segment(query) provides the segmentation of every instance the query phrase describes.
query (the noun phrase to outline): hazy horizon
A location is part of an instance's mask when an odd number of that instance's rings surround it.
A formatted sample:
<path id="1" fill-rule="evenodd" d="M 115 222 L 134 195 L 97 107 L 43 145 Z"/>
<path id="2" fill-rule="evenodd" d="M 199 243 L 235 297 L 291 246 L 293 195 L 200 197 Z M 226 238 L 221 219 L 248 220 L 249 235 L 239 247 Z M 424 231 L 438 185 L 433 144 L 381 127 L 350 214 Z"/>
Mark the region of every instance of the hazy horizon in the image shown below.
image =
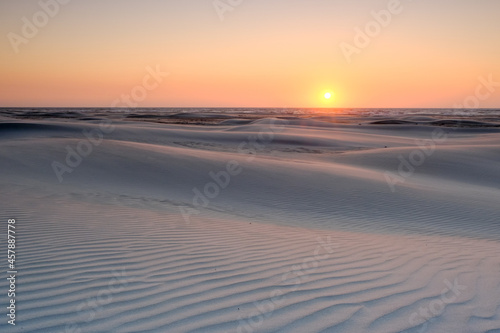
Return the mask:
<path id="1" fill-rule="evenodd" d="M 289 109 L 298 110 L 302 109 L 307 110 L 422 110 L 420 111 L 429 110 L 456 110 L 458 113 L 460 110 L 469 111 L 486 111 L 490 110 L 499 111 L 500 107 L 476 108 L 465 108 L 459 109 L 451 107 L 447 108 L 443 107 L 258 107 L 236 106 L 226 106 L 222 107 L 214 106 L 201 106 L 197 107 L 191 106 L 148 106 L 128 107 L 90 106 L 70 106 L 0 106 L 0 109 L 69 109 L 67 110 L 76 109 L 111 109 L 122 110 L 161 109 L 207 109 L 220 110 L 229 109 L 244 110 L 248 109 L 267 110 L 277 109 L 278 110 L 285 110 Z"/>

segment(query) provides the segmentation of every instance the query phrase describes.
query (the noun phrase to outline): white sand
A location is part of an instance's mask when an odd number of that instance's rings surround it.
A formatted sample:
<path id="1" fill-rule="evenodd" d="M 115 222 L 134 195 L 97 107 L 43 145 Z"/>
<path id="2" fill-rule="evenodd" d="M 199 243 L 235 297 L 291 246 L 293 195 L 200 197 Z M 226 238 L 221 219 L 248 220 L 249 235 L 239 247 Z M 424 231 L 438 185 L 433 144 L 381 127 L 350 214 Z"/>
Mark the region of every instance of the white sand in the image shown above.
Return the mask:
<path id="1" fill-rule="evenodd" d="M 440 127 L 419 125 L 334 124 L 317 119 L 230 121 L 218 126 L 189 126 L 117 121 L 114 128 L 71 173 L 65 173 L 61 184 L 50 165 L 55 161 L 65 163 L 67 145 L 75 149 L 85 138 L 81 131 L 99 128 L 99 121 L 47 120 L 16 120 L 4 118 L 0 124 L 0 200 L 4 219 L 15 217 L 18 221 L 18 315 L 16 328 L 0 321 L 1 332 L 418 332 L 500 332 L 500 130 L 493 128 L 441 128 L 448 138 L 421 154 L 415 140 L 430 140 Z M 200 199 L 194 193 L 214 181 L 209 174 L 226 170 L 229 162 L 236 171 L 225 188 L 219 187 L 213 198 Z M 400 158 L 425 156 L 410 175 L 399 175 Z M 400 177 L 391 189 L 386 180 L 387 172 Z M 7 281 L 1 280 L 0 290 L 7 290 Z M 2 294 L 0 306 L 5 309 L 6 297 Z M 253 147 L 254 155 L 243 154 Z M 7 248 L 2 237 L 1 249 Z"/>

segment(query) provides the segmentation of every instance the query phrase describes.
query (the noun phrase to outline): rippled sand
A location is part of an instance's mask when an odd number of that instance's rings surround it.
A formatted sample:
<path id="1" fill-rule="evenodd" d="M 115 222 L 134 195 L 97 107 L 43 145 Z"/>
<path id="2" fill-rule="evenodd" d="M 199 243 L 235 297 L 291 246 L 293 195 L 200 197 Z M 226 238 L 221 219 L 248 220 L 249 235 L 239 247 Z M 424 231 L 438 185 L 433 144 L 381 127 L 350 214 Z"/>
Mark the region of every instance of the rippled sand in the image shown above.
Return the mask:
<path id="1" fill-rule="evenodd" d="M 2 216 L 17 219 L 18 315 L 16 328 L 0 323 L 1 332 L 445 332 L 500 332 L 500 130 L 494 117 L 481 116 L 475 118 L 420 116 L 299 115 L 203 116 L 199 114 L 172 117 L 211 126 L 168 124 L 157 117 L 106 117 L 98 112 L 72 117 L 51 116 L 35 117 L 25 112 L 2 113 L 0 121 L 0 171 Z M 6 280 L 0 282 L 0 289 L 8 290 Z"/>

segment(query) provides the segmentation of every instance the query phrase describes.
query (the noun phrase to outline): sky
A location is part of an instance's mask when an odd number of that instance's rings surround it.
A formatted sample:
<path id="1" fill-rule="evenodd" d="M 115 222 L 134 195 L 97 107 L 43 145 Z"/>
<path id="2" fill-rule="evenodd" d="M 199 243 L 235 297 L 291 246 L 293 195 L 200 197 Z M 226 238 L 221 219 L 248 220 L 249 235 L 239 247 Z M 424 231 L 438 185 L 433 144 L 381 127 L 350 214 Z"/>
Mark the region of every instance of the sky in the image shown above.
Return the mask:
<path id="1" fill-rule="evenodd" d="M 98 107 L 121 106 L 154 107 L 266 107 L 403 108 L 434 107 L 439 108 L 464 107 L 500 108 L 500 0 L 186 0 L 38 0 L 4 1 L 0 1 L 0 107 Z M 333 95 L 329 100 L 323 96 L 328 92 Z"/>

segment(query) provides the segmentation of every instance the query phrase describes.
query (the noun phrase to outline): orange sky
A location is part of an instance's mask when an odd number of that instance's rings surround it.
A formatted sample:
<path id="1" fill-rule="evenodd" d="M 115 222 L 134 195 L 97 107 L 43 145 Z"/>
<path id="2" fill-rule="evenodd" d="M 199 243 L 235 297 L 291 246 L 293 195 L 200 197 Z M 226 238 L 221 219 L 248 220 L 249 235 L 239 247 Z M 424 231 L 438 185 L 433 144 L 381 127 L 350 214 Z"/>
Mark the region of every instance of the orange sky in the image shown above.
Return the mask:
<path id="1" fill-rule="evenodd" d="M 135 105 L 142 107 L 157 106 L 176 107 L 450 107 L 475 94 L 480 78 L 491 76 L 500 83 L 500 19 L 500 1 L 437 0 L 401 1 L 398 7 L 390 7 L 391 1 L 367 0 L 354 1 L 340 0 L 245 0 L 230 10 L 218 13 L 213 0 L 77 1 L 61 4 L 53 0 L 43 0 L 53 17 L 44 13 L 39 1 L 24 0 L 0 3 L 0 29 L 4 37 L 0 43 L 0 106 L 109 106 L 116 100 L 141 86 L 148 67 L 159 67 L 170 75 Z M 363 30 L 368 26 L 374 29 L 368 45 L 361 47 L 348 61 L 340 45 L 355 46 L 356 26 Z M 480 99 L 480 107 L 500 107 L 500 85 L 485 98 Z M 40 26 L 35 34 L 15 46 L 13 42 L 24 38 L 23 29 L 27 21 L 33 25 L 37 18 Z M 372 11 L 390 13 L 383 26 L 375 21 Z M 326 91 L 334 92 L 334 98 L 328 101 L 322 97 Z"/>

